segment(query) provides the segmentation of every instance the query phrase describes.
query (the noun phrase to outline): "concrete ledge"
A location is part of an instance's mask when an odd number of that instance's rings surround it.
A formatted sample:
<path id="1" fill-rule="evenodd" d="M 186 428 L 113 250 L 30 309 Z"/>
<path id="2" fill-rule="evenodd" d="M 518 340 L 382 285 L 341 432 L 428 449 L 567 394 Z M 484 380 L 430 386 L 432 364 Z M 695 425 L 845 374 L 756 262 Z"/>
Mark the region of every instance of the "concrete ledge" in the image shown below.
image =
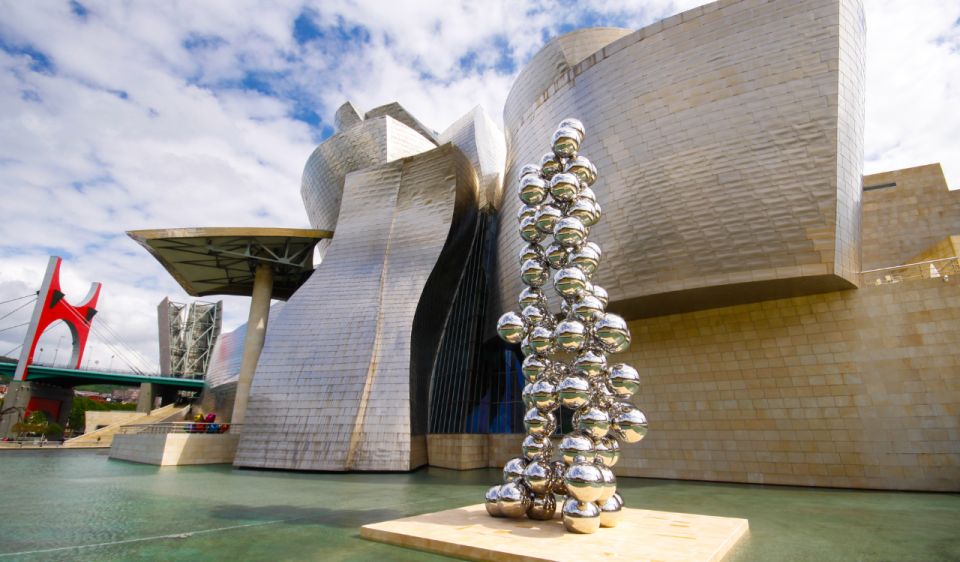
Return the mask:
<path id="1" fill-rule="evenodd" d="M 723 559 L 731 549 L 749 530 L 748 520 L 743 519 L 632 509 L 624 509 L 622 522 L 615 528 L 602 528 L 594 534 L 580 535 L 566 532 L 559 518 L 544 522 L 526 519 L 516 520 L 489 517 L 482 504 L 362 526 L 360 536 L 370 540 L 466 559 L 501 562 L 579 560 L 625 561 L 630 560 L 655 560 L 663 562 L 717 562 Z"/>
<path id="2" fill-rule="evenodd" d="M 124 434 L 115 436 L 110 451 L 109 457 L 114 459 L 165 466 L 175 465 L 218 464 L 233 463 L 240 434 L 172 434 Z"/>

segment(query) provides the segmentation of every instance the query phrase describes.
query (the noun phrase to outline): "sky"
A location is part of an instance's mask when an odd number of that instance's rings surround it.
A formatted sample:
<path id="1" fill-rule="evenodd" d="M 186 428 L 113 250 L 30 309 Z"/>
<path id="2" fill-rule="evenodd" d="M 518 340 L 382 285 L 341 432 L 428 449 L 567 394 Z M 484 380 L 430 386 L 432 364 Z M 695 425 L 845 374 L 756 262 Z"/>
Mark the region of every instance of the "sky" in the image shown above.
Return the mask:
<path id="1" fill-rule="evenodd" d="M 62 278 L 68 299 L 80 300 L 93 280 L 104 284 L 96 325 L 102 325 L 88 347 L 87 367 L 155 370 L 158 353 L 156 304 L 165 296 L 184 302 L 191 300 L 156 261 L 123 233 L 127 230 L 189 226 L 259 226 L 310 227 L 299 196 L 300 172 L 313 147 L 333 133 L 333 111 L 347 99 L 363 110 L 397 100 L 428 126 L 439 131 L 479 104 L 499 123 L 504 100 L 520 68 L 552 37 L 585 26 L 617 26 L 635 29 L 703 3 L 696 0 L 596 0 L 586 3 L 551 0 L 456 1 L 452 0 L 192 0 L 153 2 L 114 0 L 0 0 L 0 303 L 38 290 L 49 255 L 63 256 Z M 940 161 L 951 187 L 960 187 L 960 5 L 953 0 L 867 0 L 867 102 L 865 174 Z M 0 353 L 18 356 L 30 310 L 25 299 L 0 305 Z M 63 325 L 44 334 L 42 362 L 65 362 L 69 337 Z M 226 297 L 224 331 L 245 322 L 249 299 Z"/>

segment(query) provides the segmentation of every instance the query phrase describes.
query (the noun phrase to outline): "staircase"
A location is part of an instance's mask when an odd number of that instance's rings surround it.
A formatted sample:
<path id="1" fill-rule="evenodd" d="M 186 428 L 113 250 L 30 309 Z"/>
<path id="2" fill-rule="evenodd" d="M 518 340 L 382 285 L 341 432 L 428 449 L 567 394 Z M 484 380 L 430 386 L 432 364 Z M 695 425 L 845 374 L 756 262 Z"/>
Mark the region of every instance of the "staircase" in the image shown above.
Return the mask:
<path id="1" fill-rule="evenodd" d="M 66 448 L 94 448 L 99 447 L 110 448 L 114 436 L 122 427 L 132 425 L 141 425 L 183 420 L 190 407 L 189 405 L 181 406 L 171 404 L 153 410 L 147 415 L 123 422 L 116 423 L 65 441 L 62 446 Z"/>

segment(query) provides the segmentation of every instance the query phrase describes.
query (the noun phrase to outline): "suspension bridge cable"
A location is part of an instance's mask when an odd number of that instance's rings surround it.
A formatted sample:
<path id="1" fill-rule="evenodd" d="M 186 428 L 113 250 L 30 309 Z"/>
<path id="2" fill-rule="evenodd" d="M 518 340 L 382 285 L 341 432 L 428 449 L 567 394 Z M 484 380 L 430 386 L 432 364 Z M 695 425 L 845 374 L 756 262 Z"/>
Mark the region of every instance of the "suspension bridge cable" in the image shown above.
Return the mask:
<path id="1" fill-rule="evenodd" d="M 28 325 L 30 323 L 29 321 L 23 323 L 11 326 L 6 328 L 0 329 L 0 332 L 8 331 L 9 330 L 20 327 Z"/>
<path id="2" fill-rule="evenodd" d="M 33 297 L 37 297 L 39 293 L 39 291 L 30 294 L 15 298 L 4 301 L 0 301 L 0 305 L 6 304 L 12 302 L 26 298 Z"/>
<path id="3" fill-rule="evenodd" d="M 0 316 L 0 320 L 2 320 L 6 318 L 20 310 L 36 302 L 36 297 L 35 299 L 26 303 L 25 303 L 18 307 L 1 317 Z"/>
<path id="4" fill-rule="evenodd" d="M 146 372 L 153 372 L 151 363 L 135 350 L 123 341 L 116 333 L 111 330 L 107 331 L 107 324 L 102 320 L 96 324 L 90 323 L 90 329 L 113 353 L 117 357 L 135 372 L 142 375 Z M 85 323 L 88 321 L 74 310 L 67 309 L 77 318 Z M 135 365 L 128 356 L 131 351 L 135 358 L 140 362 L 139 366 Z M 122 349 L 126 348 L 127 353 Z M 100 330 L 102 326 L 105 330 Z M 146 365 L 146 369 L 142 368 Z"/>
<path id="5" fill-rule="evenodd" d="M 9 357 L 9 354 L 14 352 L 23 347 L 23 343 L 19 344 L 13 348 L 2 354 L 2 356 L 7 357 Z"/>

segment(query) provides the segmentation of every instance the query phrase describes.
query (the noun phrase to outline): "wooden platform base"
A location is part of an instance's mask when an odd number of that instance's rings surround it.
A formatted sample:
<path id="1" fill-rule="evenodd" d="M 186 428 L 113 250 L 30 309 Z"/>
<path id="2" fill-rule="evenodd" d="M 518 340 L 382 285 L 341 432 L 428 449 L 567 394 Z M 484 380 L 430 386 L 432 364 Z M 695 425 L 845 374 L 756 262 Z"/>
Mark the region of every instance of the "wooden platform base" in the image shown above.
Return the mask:
<path id="1" fill-rule="evenodd" d="M 743 519 L 632 509 L 624 509 L 622 522 L 615 528 L 602 528 L 594 534 L 582 535 L 565 532 L 560 518 L 544 522 L 526 519 L 516 520 L 490 517 L 482 504 L 362 526 L 360 536 L 372 540 L 471 560 L 496 561 L 636 561 L 640 560 L 706 562 L 720 561 L 748 530 L 748 521 Z"/>

